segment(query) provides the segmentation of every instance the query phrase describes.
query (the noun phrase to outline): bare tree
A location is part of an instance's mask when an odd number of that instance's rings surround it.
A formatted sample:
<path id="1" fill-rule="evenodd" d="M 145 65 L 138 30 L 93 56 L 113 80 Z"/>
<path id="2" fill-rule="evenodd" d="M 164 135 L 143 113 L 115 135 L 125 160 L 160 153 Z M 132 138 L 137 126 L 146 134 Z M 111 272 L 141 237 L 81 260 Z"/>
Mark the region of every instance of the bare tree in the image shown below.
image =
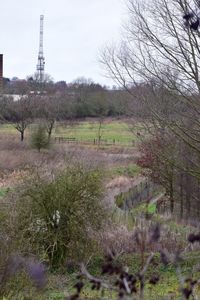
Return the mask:
<path id="1" fill-rule="evenodd" d="M 200 107 L 199 103 L 200 89 L 200 48 L 198 27 L 195 31 L 193 24 L 198 21 L 198 17 L 194 10 L 196 4 L 196 0 L 152 0 L 151 6 L 147 0 L 128 0 L 128 7 L 130 18 L 129 22 L 125 27 L 125 34 L 119 48 L 106 48 L 102 55 L 101 61 L 106 67 L 110 76 L 131 93 L 134 94 L 133 85 L 138 86 L 143 82 L 148 88 L 138 95 L 139 100 L 144 102 L 148 107 L 152 117 L 162 127 L 164 123 L 177 137 L 192 148 L 194 152 L 199 155 L 200 151 Z M 185 23 L 184 19 L 191 10 L 194 22 L 189 25 Z M 170 118 L 166 113 L 166 105 L 170 105 L 173 109 L 174 118 Z"/>
<path id="2" fill-rule="evenodd" d="M 35 98 L 36 113 L 36 117 L 42 118 L 48 135 L 48 140 L 50 140 L 55 123 L 58 118 L 59 114 L 60 106 L 60 95 L 52 94 L 54 95 L 49 94 L 45 95 L 42 95 Z"/>
<path id="3" fill-rule="evenodd" d="M 160 116 L 159 106 L 157 102 L 160 98 L 157 92 L 160 88 L 160 86 L 170 93 L 175 104 L 182 103 L 182 106 L 187 107 L 186 113 L 182 112 L 184 118 L 182 124 L 173 121 L 173 129 L 184 138 L 189 133 L 191 146 L 194 146 L 195 142 L 190 133 L 183 131 L 186 126 L 189 131 L 189 128 L 185 124 L 189 118 L 199 117 L 199 101 L 200 83 L 199 79 L 200 63 L 200 48 L 198 40 L 199 38 L 198 32 L 190 27 L 185 25 L 183 17 L 195 7 L 195 1 L 180 0 L 153 0 L 149 6 L 149 1 L 143 0 L 128 0 L 128 7 L 130 18 L 129 22 L 125 27 L 125 34 L 120 46 L 117 48 L 112 47 L 104 49 L 101 59 L 111 77 L 115 79 L 118 83 L 127 89 L 133 95 L 136 89 L 132 89 L 133 85 L 137 86 L 144 82 L 151 86 L 151 93 L 153 97 L 157 96 L 157 100 L 148 104 L 154 117 L 162 121 L 162 116 Z M 147 103 L 149 100 L 149 94 L 142 95 L 138 95 Z M 196 121 L 195 127 L 199 127 L 199 121 Z M 194 19 L 198 17 L 194 13 Z M 199 151 L 199 147 L 195 150 Z"/>
<path id="4" fill-rule="evenodd" d="M 101 60 L 110 76 L 114 79 L 132 95 L 136 101 L 140 101 L 148 112 L 148 119 L 146 125 L 152 136 L 157 135 L 172 145 L 172 150 L 176 148 L 175 157 L 164 149 L 156 154 L 162 162 L 163 170 L 162 174 L 166 175 L 167 166 L 173 166 L 173 176 L 169 176 L 173 181 L 169 190 L 171 194 L 171 211 L 174 207 L 174 199 L 177 195 L 186 200 L 187 211 L 191 212 L 191 200 L 197 204 L 198 194 L 196 186 L 200 178 L 199 165 L 200 143 L 200 104 L 199 100 L 200 94 L 200 61 L 199 24 L 197 1 L 193 0 L 154 0 L 150 2 L 146 0 L 128 0 L 128 9 L 130 16 L 129 22 L 124 27 L 125 32 L 120 47 L 108 47 L 102 52 Z"/>
<path id="5" fill-rule="evenodd" d="M 12 102 L 9 108 L 10 113 L 12 116 L 11 120 L 14 124 L 14 126 L 20 133 L 20 138 L 22 142 L 24 139 L 24 134 L 27 127 L 31 122 L 32 120 L 32 97 L 30 96 L 23 96 L 25 97 L 21 97 L 18 101 Z"/>
<path id="6" fill-rule="evenodd" d="M 102 60 L 111 76 L 121 84 L 128 87 L 134 83 L 148 79 L 159 80 L 177 91 L 181 88 L 181 91 L 190 91 L 191 85 L 199 89 L 199 53 L 198 36 L 196 32 L 185 26 L 183 21 L 183 17 L 192 7 L 191 2 L 195 5 L 195 0 L 192 1 L 183 0 L 180 1 L 176 0 L 153 0 L 149 6 L 149 1 L 145 0 L 128 0 L 128 9 L 130 16 L 129 23 L 125 25 L 125 35 L 119 48 L 106 48 L 102 56 Z"/>

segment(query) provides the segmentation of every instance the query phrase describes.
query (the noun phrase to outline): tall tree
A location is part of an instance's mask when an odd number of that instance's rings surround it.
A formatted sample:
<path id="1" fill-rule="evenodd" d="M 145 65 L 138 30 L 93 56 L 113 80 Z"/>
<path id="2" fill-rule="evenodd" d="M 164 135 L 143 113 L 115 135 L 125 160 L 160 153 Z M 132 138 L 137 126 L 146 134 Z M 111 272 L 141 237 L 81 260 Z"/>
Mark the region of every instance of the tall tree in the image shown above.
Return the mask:
<path id="1" fill-rule="evenodd" d="M 129 21 L 125 26 L 125 32 L 121 43 L 119 47 L 108 47 L 103 51 L 101 59 L 109 74 L 113 78 L 149 110 L 148 129 L 152 136 L 156 134 L 169 143 L 177 145 L 175 156 L 175 162 L 169 150 L 166 154 L 163 147 L 162 155 L 163 171 L 174 162 L 173 170 L 176 194 L 180 191 L 181 197 L 185 199 L 188 206 L 187 210 L 191 212 L 191 199 L 197 203 L 198 193 L 192 195 L 196 189 L 196 185 L 200 178 L 199 166 L 200 150 L 200 104 L 199 100 L 200 96 L 200 57 L 198 1 L 192 0 L 153 0 L 150 2 L 146 0 L 128 0 L 128 9 L 130 17 Z M 133 86 L 137 87 L 139 92 L 135 93 Z M 189 185 L 185 184 L 186 177 Z M 184 152 L 180 150 L 184 148 Z"/>

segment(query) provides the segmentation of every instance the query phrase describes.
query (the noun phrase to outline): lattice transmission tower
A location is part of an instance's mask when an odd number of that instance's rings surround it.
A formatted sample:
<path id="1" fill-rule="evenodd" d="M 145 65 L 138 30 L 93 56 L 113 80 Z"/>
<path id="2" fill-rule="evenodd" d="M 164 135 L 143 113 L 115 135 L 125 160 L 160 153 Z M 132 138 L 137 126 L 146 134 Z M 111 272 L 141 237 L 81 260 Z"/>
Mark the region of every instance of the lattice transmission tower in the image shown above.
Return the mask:
<path id="1" fill-rule="evenodd" d="M 39 46 L 38 61 L 36 69 L 37 69 L 38 80 L 41 84 L 44 80 L 44 74 L 45 64 L 45 60 L 43 52 L 43 29 L 44 15 L 40 15 L 40 33 L 39 42 Z"/>

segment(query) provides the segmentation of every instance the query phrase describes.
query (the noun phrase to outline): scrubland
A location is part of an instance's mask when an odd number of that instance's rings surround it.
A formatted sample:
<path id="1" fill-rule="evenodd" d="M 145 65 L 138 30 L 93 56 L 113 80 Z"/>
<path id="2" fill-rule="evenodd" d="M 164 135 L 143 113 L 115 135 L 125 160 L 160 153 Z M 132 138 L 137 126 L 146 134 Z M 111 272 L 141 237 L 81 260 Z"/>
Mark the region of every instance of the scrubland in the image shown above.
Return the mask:
<path id="1" fill-rule="evenodd" d="M 188 242 L 188 237 L 191 232 L 197 232 L 196 228 L 183 222 L 178 221 L 168 214 L 163 214 L 158 205 L 156 211 L 148 215 L 148 199 L 144 199 L 126 212 L 117 207 L 115 196 L 128 190 L 140 184 L 146 176 L 142 169 L 137 165 L 138 155 L 137 145 L 130 147 L 101 146 L 97 147 L 77 144 L 59 143 L 52 141 L 51 147 L 40 152 L 31 148 L 28 137 L 23 143 L 15 136 L 3 133 L 0 138 L 0 163 L 1 241 L 1 260 L 2 296 L 6 299 L 77 299 L 72 295 L 77 295 L 77 285 L 80 281 L 77 275 L 80 271 L 80 266 L 82 262 L 87 270 L 81 280 L 84 285 L 80 290 L 80 299 L 118 299 L 120 291 L 125 298 L 125 291 L 117 285 L 115 289 L 103 288 L 104 281 L 112 286 L 119 276 L 124 276 L 125 272 L 136 275 L 134 299 L 179 299 L 183 293 L 183 286 L 189 290 L 190 282 L 198 277 L 198 265 L 199 251 L 198 246 Z M 39 266 L 44 266 L 45 279 L 41 276 Z M 60 249 L 66 253 L 60 261 L 61 252 L 55 252 Z M 66 242 L 66 251 L 59 245 Z M 120 273 L 111 270 L 117 265 Z M 198 285 L 195 281 L 195 293 L 198 294 Z M 34 276 L 34 268 L 38 269 L 36 278 Z M 47 220 L 46 225 L 42 220 L 44 215 Z M 144 276 L 137 278 L 144 270 Z M 104 295 L 98 291 L 105 289 Z M 76 231 L 82 226 L 83 231 Z M 40 215 L 43 210 L 47 214 Z M 68 213 L 62 215 L 62 210 Z M 105 269 L 106 263 L 110 268 Z M 67 231 L 66 226 L 71 229 Z M 188 277 L 188 282 L 184 282 Z M 100 281 L 100 286 L 96 283 Z"/>

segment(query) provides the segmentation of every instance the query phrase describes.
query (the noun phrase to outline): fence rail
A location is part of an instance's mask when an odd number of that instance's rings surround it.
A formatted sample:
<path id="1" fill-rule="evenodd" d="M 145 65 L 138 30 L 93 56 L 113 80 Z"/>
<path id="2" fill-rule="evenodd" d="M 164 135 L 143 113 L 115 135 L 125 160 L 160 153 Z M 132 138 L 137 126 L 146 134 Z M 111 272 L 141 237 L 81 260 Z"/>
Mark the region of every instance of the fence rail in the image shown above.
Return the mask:
<path id="1" fill-rule="evenodd" d="M 112 145 L 110 146 L 118 145 L 135 146 L 135 141 L 128 142 L 124 142 L 114 139 L 102 139 L 82 140 L 78 139 L 74 137 L 70 137 L 56 136 L 54 139 L 55 142 L 58 143 L 70 143 L 83 144 L 100 145 Z"/>
<path id="2" fill-rule="evenodd" d="M 143 181 L 142 181 L 137 185 L 133 187 L 131 187 L 128 191 L 120 193 L 119 195 L 115 196 L 115 202 L 117 206 L 123 210 L 128 210 L 132 208 L 139 203 L 141 203 L 145 201 L 149 201 L 154 198 L 157 194 L 160 194 L 161 187 L 147 179 Z"/>

